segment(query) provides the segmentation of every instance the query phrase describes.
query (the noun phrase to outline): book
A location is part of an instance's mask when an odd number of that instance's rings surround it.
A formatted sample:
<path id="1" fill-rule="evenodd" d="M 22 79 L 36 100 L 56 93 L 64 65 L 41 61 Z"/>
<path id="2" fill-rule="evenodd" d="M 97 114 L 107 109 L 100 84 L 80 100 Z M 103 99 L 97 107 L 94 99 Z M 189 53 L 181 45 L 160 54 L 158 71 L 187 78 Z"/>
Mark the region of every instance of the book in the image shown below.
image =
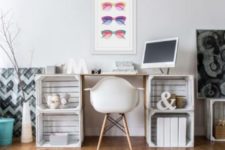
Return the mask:
<path id="1" fill-rule="evenodd" d="M 158 117 L 157 120 L 157 132 L 156 130 L 157 134 L 156 132 L 157 140 L 157 146 L 162 147 L 164 146 L 164 118 L 160 117 Z"/>
<path id="2" fill-rule="evenodd" d="M 171 124 L 170 127 L 171 134 L 169 135 L 171 135 L 170 138 L 171 143 L 170 141 L 171 147 L 178 147 L 178 117 L 172 117 L 170 123 Z"/>
<path id="3" fill-rule="evenodd" d="M 133 66 L 133 62 L 131 61 L 116 61 L 115 64 L 115 66 L 119 67 L 122 66 Z"/>
<path id="4" fill-rule="evenodd" d="M 179 147 L 183 147 L 186 146 L 186 134 L 187 122 L 187 118 L 185 117 L 179 117 L 179 133 L 178 131 L 179 135 L 179 136 L 178 140 L 179 138 L 178 142 L 179 141 L 178 145 Z"/>
<path id="5" fill-rule="evenodd" d="M 171 118 L 167 117 L 165 117 L 164 120 L 164 147 L 170 147 L 171 144 L 170 143 L 171 134 L 170 132 L 171 126 L 170 128 L 171 124 L 170 122 Z"/>
<path id="6" fill-rule="evenodd" d="M 118 66 L 120 67 L 115 67 L 115 69 L 122 70 L 135 70 L 135 67 L 133 66 Z"/>

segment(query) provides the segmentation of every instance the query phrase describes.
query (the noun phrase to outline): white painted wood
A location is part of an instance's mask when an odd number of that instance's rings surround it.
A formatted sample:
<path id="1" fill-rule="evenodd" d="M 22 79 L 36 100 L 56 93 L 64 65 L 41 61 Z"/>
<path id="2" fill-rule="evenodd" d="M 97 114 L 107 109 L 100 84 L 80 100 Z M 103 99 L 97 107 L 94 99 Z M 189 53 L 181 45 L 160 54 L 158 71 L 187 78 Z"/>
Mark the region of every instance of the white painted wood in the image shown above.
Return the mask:
<path id="1" fill-rule="evenodd" d="M 66 87 L 64 86 L 60 86 L 58 87 L 42 87 L 43 94 L 44 93 L 79 93 L 80 91 L 80 87 L 76 86 L 74 86 L 68 87 L 70 86 Z"/>
<path id="2" fill-rule="evenodd" d="M 182 146 L 185 147 L 193 147 L 194 145 L 194 112 L 189 112 L 171 113 L 156 113 L 152 114 L 150 109 L 149 111 L 148 109 L 147 120 L 148 124 L 147 129 L 147 142 L 150 147 L 160 147 L 157 144 L 157 124 L 156 119 L 159 117 L 187 117 L 188 121 L 187 122 L 188 129 L 187 127 L 187 142 L 186 146 Z"/>
<path id="3" fill-rule="evenodd" d="M 61 98 L 67 94 L 68 94 L 70 98 L 69 99 L 67 104 L 66 105 L 62 105 L 58 108 L 60 109 L 64 109 L 68 108 L 69 109 L 73 109 L 80 110 L 82 105 L 82 99 L 81 101 L 82 94 L 81 81 L 81 77 L 78 75 L 40 75 L 37 77 L 36 84 L 37 102 L 37 106 L 41 108 L 40 110 L 47 111 L 43 109 L 48 109 L 47 102 L 46 100 L 48 95 L 57 94 L 61 97 L 59 98 Z"/>
<path id="4" fill-rule="evenodd" d="M 71 95 L 69 96 L 72 98 L 80 98 L 81 96 L 81 94 L 79 93 L 67 93 Z M 43 95 L 39 95 L 42 96 L 41 99 L 45 100 L 45 99 L 48 94 L 47 93 L 43 93 Z M 58 94 L 60 96 L 64 96 L 62 95 L 66 93 L 51 93 L 54 94 Z M 42 93 L 41 91 L 40 92 Z"/>
<path id="5" fill-rule="evenodd" d="M 161 101 L 161 93 L 167 91 L 173 94 L 175 94 L 179 96 L 184 96 L 187 102 L 186 109 L 194 109 L 194 85 L 194 81 L 193 76 L 189 75 L 180 75 L 182 76 L 174 75 L 169 75 L 165 76 L 165 75 L 156 76 L 152 75 L 154 76 L 149 76 L 149 79 L 147 85 L 149 85 L 150 86 L 149 95 L 147 102 L 148 102 L 147 106 L 150 108 L 156 108 L 156 104 L 160 99 Z"/>
<path id="6" fill-rule="evenodd" d="M 44 81 L 43 83 L 43 87 L 54 87 L 69 86 L 70 88 L 70 86 L 74 87 L 72 86 L 79 86 L 79 81 L 74 80 L 68 81 L 64 81 L 66 80 L 62 81 Z"/>
<path id="7" fill-rule="evenodd" d="M 83 139 L 83 121 L 82 116 L 83 118 L 82 110 L 80 111 L 75 111 L 72 113 L 40 113 L 37 117 L 37 142 L 37 146 L 40 147 L 80 147 L 82 143 Z M 56 133 L 68 133 L 69 144 L 67 145 L 50 145 L 49 142 L 49 137 L 51 134 L 55 134 Z M 38 130 L 41 129 L 43 130 Z"/>
<path id="8" fill-rule="evenodd" d="M 39 75 L 36 79 L 36 94 L 37 98 L 36 107 L 36 143 L 37 147 L 81 147 L 83 139 L 83 121 L 82 98 L 82 84 L 79 75 Z M 66 94 L 70 94 L 70 97 L 66 105 L 62 105 L 57 109 L 49 109 L 47 105 L 46 98 L 48 94 L 57 94 L 61 97 Z M 50 135 L 55 133 L 67 133 L 69 134 L 68 138 L 69 142 L 67 145 L 50 145 L 49 140 Z"/>
<path id="9" fill-rule="evenodd" d="M 146 107 L 147 105 L 146 126 L 147 136 L 146 138 L 147 142 L 150 147 L 158 147 L 157 142 L 157 135 L 156 131 L 157 127 L 157 117 L 164 117 L 179 116 L 183 116 L 187 117 L 187 142 L 185 146 L 183 147 L 193 147 L 194 145 L 194 79 L 192 75 L 150 75 L 147 81 L 147 102 Z M 161 93 L 167 91 L 180 96 L 184 96 L 187 101 L 187 103 L 186 107 L 182 109 L 168 110 L 163 111 L 156 108 L 156 104 L 161 98 Z"/>
<path id="10" fill-rule="evenodd" d="M 225 109 L 224 111 L 225 105 L 225 99 L 207 99 L 206 106 L 207 113 L 206 116 L 206 120 L 207 134 L 206 134 L 208 139 L 212 141 L 225 141 L 225 139 L 216 139 L 213 133 L 214 127 L 218 120 L 222 120 L 225 119 Z"/>

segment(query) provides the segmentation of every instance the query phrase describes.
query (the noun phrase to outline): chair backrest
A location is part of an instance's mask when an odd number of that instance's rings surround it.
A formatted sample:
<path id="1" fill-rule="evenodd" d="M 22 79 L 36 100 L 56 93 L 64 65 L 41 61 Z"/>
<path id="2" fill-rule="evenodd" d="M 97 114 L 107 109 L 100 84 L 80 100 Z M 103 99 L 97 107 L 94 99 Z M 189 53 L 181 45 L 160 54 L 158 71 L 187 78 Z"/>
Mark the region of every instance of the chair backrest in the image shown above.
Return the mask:
<path id="1" fill-rule="evenodd" d="M 101 80 L 90 90 L 91 102 L 96 111 L 103 113 L 123 113 L 131 111 L 137 104 L 139 99 L 138 98 L 138 92 L 136 88 L 131 85 L 128 81 L 122 78 L 116 77 L 106 77 Z"/>

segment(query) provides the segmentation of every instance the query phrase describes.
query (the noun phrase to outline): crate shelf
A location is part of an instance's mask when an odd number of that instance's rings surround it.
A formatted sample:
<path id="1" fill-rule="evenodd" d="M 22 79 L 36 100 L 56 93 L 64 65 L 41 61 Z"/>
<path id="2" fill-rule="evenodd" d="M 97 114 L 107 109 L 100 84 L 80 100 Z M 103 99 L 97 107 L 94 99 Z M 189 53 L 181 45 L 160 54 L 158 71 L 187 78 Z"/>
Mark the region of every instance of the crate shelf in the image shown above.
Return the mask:
<path id="1" fill-rule="evenodd" d="M 166 91 L 172 93 L 170 94 L 175 94 L 178 96 L 183 96 L 186 101 L 186 105 L 184 109 L 185 109 L 189 110 L 194 108 L 194 80 L 193 76 L 189 75 L 180 75 L 182 76 L 174 75 L 166 75 L 168 76 L 163 75 L 160 75 L 156 76 L 149 76 L 148 83 L 149 87 L 147 87 L 148 91 L 147 100 L 148 101 L 147 106 L 150 109 L 157 109 L 156 106 L 157 103 L 160 99 L 161 101 L 161 93 L 165 92 Z"/>
<path id="2" fill-rule="evenodd" d="M 69 95 L 68 103 L 64 105 L 59 105 L 61 106 L 57 109 L 73 109 L 80 110 L 82 105 L 82 103 L 81 98 L 82 100 L 81 83 L 80 76 L 76 75 L 41 75 L 36 78 L 37 89 L 37 106 L 43 110 L 44 109 L 48 109 L 47 102 L 47 96 L 55 94 L 60 95 L 58 96 L 62 97 L 65 95 Z"/>
<path id="3" fill-rule="evenodd" d="M 160 117 L 183 117 L 187 118 L 187 128 L 186 133 L 187 131 L 186 141 L 187 141 L 185 146 L 182 147 L 193 147 L 194 145 L 194 139 L 193 141 L 194 133 L 194 112 L 186 112 L 184 113 L 158 113 L 152 114 L 148 113 L 147 118 L 148 116 L 147 125 L 147 142 L 150 147 L 160 147 L 157 144 L 157 118 Z"/>
<path id="4" fill-rule="evenodd" d="M 225 139 L 216 139 L 214 134 L 214 130 L 216 123 L 220 120 L 225 120 L 225 99 L 207 99 L 206 106 L 207 111 L 208 109 L 206 116 L 207 133 L 207 138 L 212 141 L 225 141 Z"/>
<path id="5" fill-rule="evenodd" d="M 157 135 L 156 131 L 157 127 L 156 121 L 158 117 L 166 116 L 168 117 L 172 117 L 170 116 L 176 117 L 185 116 L 187 119 L 187 130 L 186 128 L 187 134 L 186 141 L 187 141 L 186 145 L 181 147 L 193 147 L 194 145 L 194 77 L 191 75 L 150 75 L 148 79 L 146 87 L 147 91 L 146 111 L 146 115 L 147 139 L 146 137 L 147 142 L 150 147 L 159 147 L 157 144 Z M 170 94 L 175 94 L 178 96 L 183 96 L 186 101 L 186 106 L 183 108 L 178 108 L 174 110 L 158 110 L 156 106 L 157 102 L 161 100 L 161 94 L 166 91 L 172 93 Z"/>
<path id="6" fill-rule="evenodd" d="M 80 147 L 82 143 L 83 139 L 83 116 L 82 111 L 76 111 L 78 112 L 68 113 L 53 113 L 55 114 L 49 113 L 37 113 L 37 120 L 36 118 L 37 124 L 37 130 L 36 128 L 37 137 L 36 141 L 37 147 Z M 68 144 L 66 145 L 51 145 L 49 141 L 49 139 L 50 135 L 55 133 L 66 133 L 69 135 L 68 138 Z"/>
<path id="7" fill-rule="evenodd" d="M 36 143 L 37 147 L 81 147 L 83 140 L 83 121 L 82 98 L 82 87 L 81 79 L 79 75 L 39 75 L 36 79 L 36 89 L 37 89 L 36 93 L 37 97 L 36 108 Z M 70 97 L 67 104 L 61 105 L 56 109 L 50 109 L 47 105 L 46 96 L 54 94 L 58 94 L 60 97 L 68 93 Z M 68 144 L 64 145 L 64 144 L 59 145 L 57 144 L 51 144 L 49 139 L 50 135 L 58 134 L 63 133 L 68 134 Z"/>

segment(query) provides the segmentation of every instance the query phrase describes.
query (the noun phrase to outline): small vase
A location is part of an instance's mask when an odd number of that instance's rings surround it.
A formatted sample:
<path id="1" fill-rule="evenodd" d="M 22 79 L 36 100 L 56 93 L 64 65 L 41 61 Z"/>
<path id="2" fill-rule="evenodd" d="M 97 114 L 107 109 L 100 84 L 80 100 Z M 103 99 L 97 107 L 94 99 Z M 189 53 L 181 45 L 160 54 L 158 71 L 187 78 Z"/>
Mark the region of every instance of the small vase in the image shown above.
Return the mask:
<path id="1" fill-rule="evenodd" d="M 32 130 L 32 126 L 30 113 L 30 109 L 29 102 L 24 102 L 23 105 L 22 121 L 22 126 L 21 139 L 21 143 L 29 143 L 33 141 Z"/>

